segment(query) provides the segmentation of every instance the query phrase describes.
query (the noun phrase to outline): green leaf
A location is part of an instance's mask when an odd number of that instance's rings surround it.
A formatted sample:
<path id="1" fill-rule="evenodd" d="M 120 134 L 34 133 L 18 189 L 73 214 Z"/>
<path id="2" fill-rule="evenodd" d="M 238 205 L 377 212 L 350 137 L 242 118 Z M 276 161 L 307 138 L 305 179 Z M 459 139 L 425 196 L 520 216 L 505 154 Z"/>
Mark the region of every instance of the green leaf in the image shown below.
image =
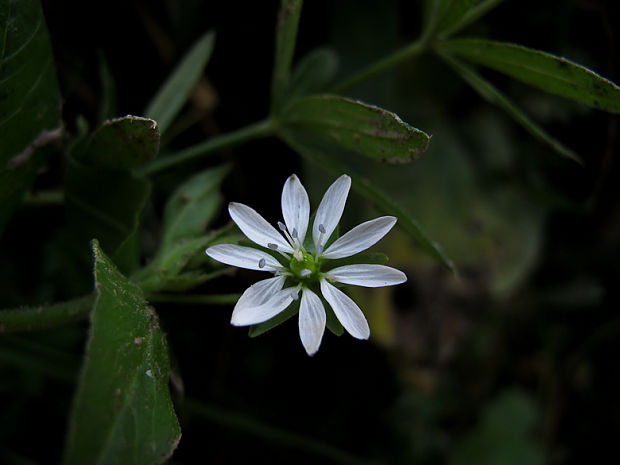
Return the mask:
<path id="1" fill-rule="evenodd" d="M 436 34 L 443 38 L 454 34 L 474 22 L 502 2 L 504 0 L 445 0 L 440 2 L 437 20 L 436 30 Z"/>
<path id="2" fill-rule="evenodd" d="M 147 304 L 139 287 L 124 277 L 102 251 L 97 241 L 93 241 L 95 287 L 97 294 L 91 318 L 91 329 L 83 369 L 77 390 L 70 422 L 68 442 L 63 463 L 67 465 L 92 463 L 103 464 L 153 465 L 162 463 L 171 456 L 180 439 L 180 429 L 171 400 L 168 380 L 170 371 L 167 344 L 154 309 Z"/>
<path id="3" fill-rule="evenodd" d="M 167 249 L 182 239 L 196 237 L 205 233 L 207 226 L 218 212 L 222 202 L 222 197 L 219 188 L 223 180 L 230 170 L 229 166 L 224 165 L 216 168 L 206 170 L 193 176 L 179 187 L 172 195 L 165 205 L 163 220 L 164 234 L 161 248 Z"/>
<path id="4" fill-rule="evenodd" d="M 175 292 L 183 292 L 188 291 L 206 282 L 226 274 L 231 274 L 231 268 L 223 268 L 212 272 L 206 273 L 199 271 L 192 271 L 184 272 L 166 280 L 159 288 L 160 291 Z"/>
<path id="5" fill-rule="evenodd" d="M 380 253 L 358 253 L 356 255 L 339 259 L 327 260 L 322 264 L 321 269 L 323 271 L 328 271 L 338 267 L 356 264 L 375 264 L 384 265 L 387 263 L 388 259 L 387 255 Z"/>
<path id="6" fill-rule="evenodd" d="M 338 162 L 333 154 L 301 143 L 295 140 L 286 138 L 285 141 L 296 151 L 310 161 L 316 164 L 322 169 L 327 171 L 334 175 L 339 175 L 346 172 L 352 177 L 352 189 L 362 196 L 373 202 L 377 209 L 385 214 L 398 217 L 398 225 L 409 235 L 416 240 L 424 252 L 449 268 L 452 272 L 456 273 L 456 268 L 452 260 L 448 258 L 439 244 L 429 238 L 417 220 L 413 217 L 378 187 L 374 185 L 371 181 L 364 177 L 351 173 L 351 169 Z"/>
<path id="7" fill-rule="evenodd" d="M 303 2 L 302 0 L 281 0 L 281 5 L 279 13 L 276 35 L 274 66 L 272 81 L 272 111 L 278 106 L 284 93 L 287 89 L 290 76 L 290 71 L 294 53 L 300 16 Z"/>
<path id="8" fill-rule="evenodd" d="M 592 107 L 615 113 L 620 113 L 620 88 L 613 83 L 589 69 L 567 59 L 544 52 L 513 44 L 477 39 L 456 39 L 437 43 L 438 49 L 443 52 L 458 55 L 470 61 L 490 68 L 506 74 L 525 83 L 538 87 L 545 91 L 579 102 Z"/>
<path id="9" fill-rule="evenodd" d="M 38 170 L 46 160 L 48 153 L 43 147 L 60 140 L 62 133 L 60 109 L 61 101 L 50 42 L 42 11 L 38 0 L 0 1 L 0 104 L 0 231 L 33 181 Z"/>
<path id="10" fill-rule="evenodd" d="M 472 69 L 463 63 L 444 53 L 439 54 L 480 96 L 490 103 L 496 105 L 505 111 L 519 124 L 538 140 L 547 145 L 558 153 L 579 163 L 583 163 L 581 159 L 578 155 L 548 134 L 537 124 L 533 121 L 505 96 L 491 84 L 483 78 Z"/>
<path id="11" fill-rule="evenodd" d="M 392 163 L 404 163 L 416 158 L 427 149 L 430 139 L 427 134 L 402 121 L 397 115 L 384 109 L 342 97 L 330 95 L 318 95 L 301 98 L 292 102 L 283 110 L 281 117 L 281 135 L 288 139 L 302 139 L 311 144 L 330 144 L 351 150 L 371 158 Z"/>
<path id="12" fill-rule="evenodd" d="M 84 148 L 78 150 L 73 154 L 74 158 L 85 166 L 101 169 L 129 171 L 139 167 L 152 160 L 157 156 L 159 150 L 160 138 L 158 126 L 155 120 L 128 115 L 124 117 L 105 121 L 93 134 Z"/>
<path id="13" fill-rule="evenodd" d="M 294 98 L 323 91 L 327 85 L 331 82 L 336 73 L 338 65 L 338 60 L 336 55 L 332 50 L 321 48 L 313 51 L 304 56 L 295 67 L 291 77 L 284 101 L 288 102 Z"/>
<path id="14" fill-rule="evenodd" d="M 149 104 L 145 112 L 148 117 L 156 120 L 162 133 L 166 131 L 187 101 L 190 95 L 200 78 L 211 56 L 215 39 L 215 33 L 211 31 L 203 35 L 192 47 L 158 91 Z"/>

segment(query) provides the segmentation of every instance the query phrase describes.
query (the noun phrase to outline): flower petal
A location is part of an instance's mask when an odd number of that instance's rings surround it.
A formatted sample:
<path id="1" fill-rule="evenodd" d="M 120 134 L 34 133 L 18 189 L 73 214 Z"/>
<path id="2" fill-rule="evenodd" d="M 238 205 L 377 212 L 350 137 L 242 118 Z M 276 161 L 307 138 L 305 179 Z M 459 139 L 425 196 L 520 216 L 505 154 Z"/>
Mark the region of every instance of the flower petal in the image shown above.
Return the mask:
<path id="1" fill-rule="evenodd" d="M 396 222 L 396 218 L 392 216 L 386 216 L 365 222 L 355 227 L 332 243 L 326 251 L 322 255 L 326 258 L 334 259 L 347 257 L 351 256 L 368 248 L 373 245 L 389 232 Z"/>
<path id="2" fill-rule="evenodd" d="M 283 267 L 272 255 L 265 252 L 250 247 L 246 247 L 233 244 L 218 244 L 206 249 L 206 254 L 213 259 L 226 264 L 242 268 L 254 270 L 272 271 Z"/>
<path id="3" fill-rule="evenodd" d="M 324 297 L 330 305 L 341 324 L 353 337 L 360 339 L 368 339 L 370 332 L 368 324 L 364 315 L 356 303 L 345 294 L 334 286 L 330 284 L 323 278 L 320 284 L 322 293 Z"/>
<path id="4" fill-rule="evenodd" d="M 347 175 L 341 175 L 326 191 L 317 211 L 313 225 L 313 240 L 317 249 L 325 244 L 333 232 L 341 218 L 351 184 L 351 178 Z M 324 233 L 320 232 L 320 225 L 324 227 Z"/>
<path id="5" fill-rule="evenodd" d="M 255 243 L 264 247 L 269 247 L 269 244 L 275 244 L 280 251 L 292 253 L 293 249 L 278 231 L 253 209 L 243 204 L 230 202 L 229 207 L 229 212 L 232 219 L 246 236 Z"/>
<path id="6" fill-rule="evenodd" d="M 246 305 L 233 313 L 231 320 L 231 324 L 238 326 L 245 326 L 257 324 L 267 321 L 287 308 L 297 296 L 298 290 L 295 288 L 287 288 L 276 292 L 269 300 L 259 305 Z"/>
<path id="7" fill-rule="evenodd" d="M 244 292 L 237 302 L 233 311 L 232 318 L 235 319 L 235 314 L 249 306 L 258 306 L 263 304 L 273 297 L 277 292 L 281 290 L 286 279 L 286 276 L 277 276 L 275 277 L 259 281 L 254 284 L 244 291 Z"/>
<path id="8" fill-rule="evenodd" d="M 329 279 L 342 283 L 366 287 L 378 287 L 396 285 L 407 281 L 406 275 L 401 271 L 387 266 L 374 264 L 355 264 L 340 267 L 333 269 L 328 272 Z"/>
<path id="9" fill-rule="evenodd" d="M 302 292 L 299 314 L 299 330 L 302 343 L 308 355 L 312 355 L 318 351 L 324 332 L 326 324 L 326 314 L 322 303 L 320 299 L 315 293 L 308 289 L 304 289 Z"/>
<path id="10" fill-rule="evenodd" d="M 285 183 L 282 194 L 281 201 L 283 217 L 289 233 L 293 236 L 293 231 L 296 230 L 300 243 L 303 244 L 308 226 L 310 210 L 310 205 L 308 195 L 306 191 L 297 176 L 294 174 L 289 177 Z"/>

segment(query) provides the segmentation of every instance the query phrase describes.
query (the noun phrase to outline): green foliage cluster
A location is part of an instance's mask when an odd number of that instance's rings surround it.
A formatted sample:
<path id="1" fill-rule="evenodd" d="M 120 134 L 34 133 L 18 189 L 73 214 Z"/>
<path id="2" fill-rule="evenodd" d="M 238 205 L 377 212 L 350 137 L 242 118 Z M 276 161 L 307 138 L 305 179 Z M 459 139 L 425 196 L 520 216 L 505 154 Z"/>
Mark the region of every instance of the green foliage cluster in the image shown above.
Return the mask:
<path id="1" fill-rule="evenodd" d="M 3 230 L 23 202 L 36 201 L 38 196 L 29 194 L 39 170 L 61 152 L 64 183 L 55 198 L 64 204 L 70 231 L 68 239 L 80 245 L 84 262 L 93 262 L 94 291 L 65 302 L 0 310 L 0 339 L 11 333 L 50 329 L 82 319 L 90 319 L 89 335 L 73 405 L 63 464 L 97 463 L 158 464 L 168 460 L 182 437 L 168 382 L 171 375 L 169 349 L 156 312 L 149 302 L 183 301 L 209 304 L 235 301 L 237 295 L 217 294 L 196 295 L 184 294 L 220 276 L 227 271 L 204 256 L 205 248 L 215 243 L 240 241 L 241 237 L 230 225 L 215 230 L 213 224 L 225 205 L 220 188 L 231 168 L 226 163 L 195 173 L 168 194 L 161 219 L 162 233 L 146 262 L 141 242 L 144 213 L 160 173 L 253 139 L 274 135 L 307 161 L 330 175 L 350 172 L 351 160 L 400 165 L 422 158 L 431 141 L 430 135 L 406 122 L 392 111 L 346 97 L 345 92 L 389 69 L 427 53 L 440 58 L 480 96 L 503 111 L 551 151 L 582 164 L 582 158 L 551 136 L 511 99 L 487 80 L 478 68 L 489 69 L 543 91 L 612 113 L 620 113 L 620 87 L 590 70 L 567 59 L 519 45 L 486 39 L 454 37 L 502 2 L 497 0 L 425 0 L 423 11 L 424 24 L 420 38 L 341 82 L 334 82 L 337 59 L 331 50 L 317 49 L 294 63 L 296 38 L 302 11 L 302 0 L 282 0 L 276 35 L 270 114 L 265 120 L 175 152 L 160 153 L 160 134 L 166 137 L 207 65 L 217 41 L 213 31 L 198 39 L 151 100 L 141 116 L 124 116 L 106 120 L 93 131 L 84 126 L 79 134 L 68 134 L 61 119 L 61 100 L 50 42 L 39 0 L 8 0 L 0 5 L 0 133 L 0 226 Z M 539 451 L 528 441 L 534 409 L 519 393 L 507 393 L 486 410 L 476 430 L 455 449 L 451 463 L 542 463 Z M 352 170 L 353 189 L 382 213 L 397 216 L 401 230 L 430 258 L 457 274 L 456 264 L 400 199 L 396 199 L 372 178 Z M 283 322 L 292 312 L 250 330 L 255 337 Z M 508 431 L 500 418 L 513 410 L 522 423 Z M 324 455 L 344 463 L 351 458 L 325 448 Z M 485 449 L 488 444 L 510 444 L 509 461 L 504 461 L 505 448 Z M 519 201 L 508 197 L 509 206 Z M 218 416 L 211 409 L 205 415 Z"/>

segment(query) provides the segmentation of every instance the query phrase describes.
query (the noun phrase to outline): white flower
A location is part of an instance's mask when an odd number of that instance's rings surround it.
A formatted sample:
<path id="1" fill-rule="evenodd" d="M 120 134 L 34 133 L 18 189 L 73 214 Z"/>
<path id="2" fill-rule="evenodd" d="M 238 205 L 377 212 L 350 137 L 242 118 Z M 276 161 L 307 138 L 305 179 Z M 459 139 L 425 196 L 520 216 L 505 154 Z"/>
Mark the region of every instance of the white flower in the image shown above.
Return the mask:
<path id="1" fill-rule="evenodd" d="M 316 293 L 321 293 L 346 331 L 357 339 L 368 339 L 370 332 L 365 316 L 353 300 L 332 284 L 336 282 L 366 287 L 377 287 L 395 285 L 407 281 L 406 275 L 397 269 L 377 264 L 352 264 L 329 269 L 328 261 L 352 256 L 372 246 L 391 230 L 396 222 L 396 217 L 385 216 L 360 224 L 328 245 L 328 241 L 340 221 L 351 184 L 350 176 L 342 175 L 327 190 L 319 206 L 311 228 L 312 242 L 306 241 L 309 225 L 310 207 L 307 193 L 296 175 L 291 175 L 284 184 L 281 200 L 284 223 L 278 222 L 280 233 L 252 208 L 240 203 L 229 203 L 229 212 L 232 219 L 249 239 L 272 252 L 231 244 L 220 244 L 208 248 L 206 252 L 211 258 L 226 264 L 248 269 L 274 272 L 274 277 L 260 281 L 251 286 L 242 294 L 233 311 L 231 323 L 237 326 L 255 325 L 269 320 L 284 310 L 301 295 L 299 310 L 299 328 L 302 344 L 309 355 L 316 353 L 322 340 L 326 324 L 326 313 L 321 299 Z M 276 259 L 272 251 L 278 252 L 281 258 Z"/>

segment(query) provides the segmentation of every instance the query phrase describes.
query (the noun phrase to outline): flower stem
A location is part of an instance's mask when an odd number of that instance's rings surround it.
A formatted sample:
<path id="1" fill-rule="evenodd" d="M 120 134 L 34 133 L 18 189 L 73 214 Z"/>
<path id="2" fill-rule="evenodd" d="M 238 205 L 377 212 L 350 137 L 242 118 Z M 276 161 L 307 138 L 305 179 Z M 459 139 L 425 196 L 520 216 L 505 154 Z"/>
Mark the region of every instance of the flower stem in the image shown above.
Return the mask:
<path id="1" fill-rule="evenodd" d="M 143 175 L 151 175 L 169 168 L 197 158 L 210 155 L 220 150 L 238 145 L 246 141 L 271 135 L 275 129 L 275 125 L 271 119 L 266 119 L 256 123 L 234 131 L 216 137 L 166 157 L 156 159 L 137 170 L 137 173 Z"/>
<path id="2" fill-rule="evenodd" d="M 364 69 L 334 86 L 331 90 L 336 93 L 341 93 L 357 86 L 362 82 L 404 62 L 411 58 L 424 52 L 427 48 L 427 40 L 419 39 L 407 46 L 395 52 L 368 66 Z"/>
<path id="3" fill-rule="evenodd" d="M 40 330 L 60 326 L 69 323 L 87 318 L 91 311 L 95 296 L 91 294 L 67 301 L 45 306 L 34 306 L 0 310 L 0 333 L 5 332 L 29 331 Z"/>
<path id="4" fill-rule="evenodd" d="M 172 294 L 153 293 L 148 295 L 147 300 L 152 303 L 171 303 L 197 305 L 214 304 L 232 304 L 236 303 L 240 296 L 240 294 L 202 294 L 194 295 Z"/>

